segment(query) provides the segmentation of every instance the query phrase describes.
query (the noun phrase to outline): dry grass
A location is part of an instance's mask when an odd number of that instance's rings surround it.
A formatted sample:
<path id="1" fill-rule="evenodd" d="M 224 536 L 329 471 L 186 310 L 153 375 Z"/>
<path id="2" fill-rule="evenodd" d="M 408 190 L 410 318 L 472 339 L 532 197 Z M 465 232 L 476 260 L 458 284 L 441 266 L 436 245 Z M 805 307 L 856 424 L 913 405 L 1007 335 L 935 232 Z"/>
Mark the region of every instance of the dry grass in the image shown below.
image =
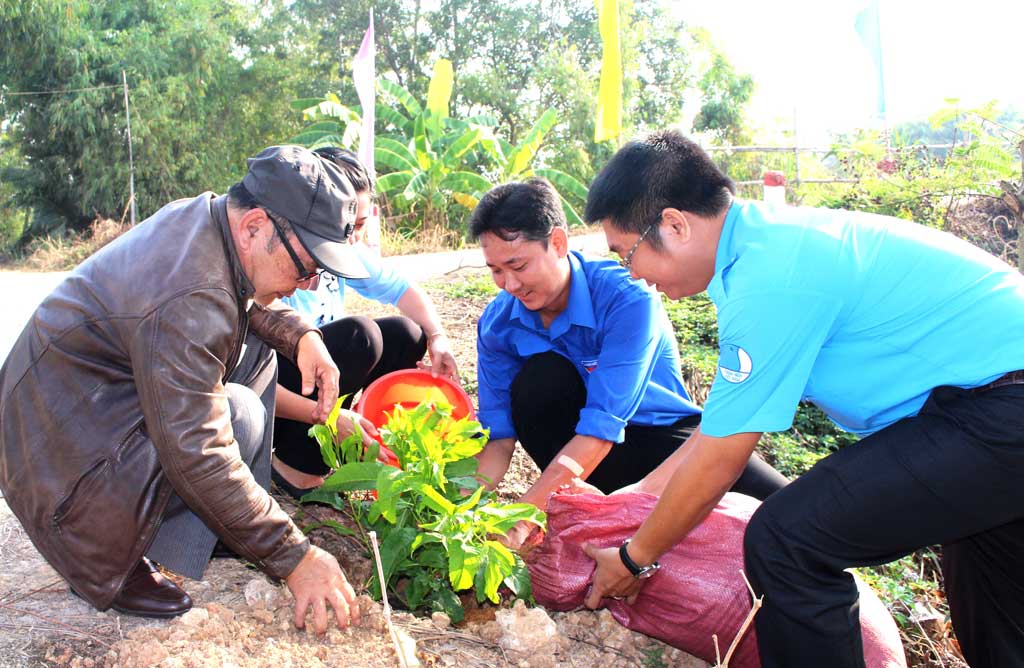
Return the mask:
<path id="1" fill-rule="evenodd" d="M 12 268 L 27 271 L 67 271 L 72 269 L 91 255 L 131 228 L 130 224 L 110 219 L 96 218 L 87 230 L 81 232 L 62 235 L 49 235 L 35 239 L 29 243 L 23 258 L 13 264 Z"/>
<path id="2" fill-rule="evenodd" d="M 387 219 L 382 226 L 381 233 L 381 247 L 383 256 L 409 255 L 445 251 L 476 245 L 467 243 L 463 232 L 445 227 L 437 227 L 425 230 L 419 230 L 412 238 L 400 232 L 393 221 Z"/>

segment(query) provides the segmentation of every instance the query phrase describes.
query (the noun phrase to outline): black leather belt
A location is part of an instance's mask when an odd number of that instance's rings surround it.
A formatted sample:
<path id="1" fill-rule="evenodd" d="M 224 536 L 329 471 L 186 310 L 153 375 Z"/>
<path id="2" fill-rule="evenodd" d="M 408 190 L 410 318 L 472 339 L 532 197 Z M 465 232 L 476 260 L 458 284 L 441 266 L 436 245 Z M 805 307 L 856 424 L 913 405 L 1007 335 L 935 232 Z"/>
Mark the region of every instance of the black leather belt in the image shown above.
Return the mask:
<path id="1" fill-rule="evenodd" d="M 991 390 L 1003 386 L 1007 385 L 1024 384 L 1024 370 L 1018 370 L 1009 372 L 989 383 L 985 385 L 971 389 L 972 392 L 979 393 Z"/>

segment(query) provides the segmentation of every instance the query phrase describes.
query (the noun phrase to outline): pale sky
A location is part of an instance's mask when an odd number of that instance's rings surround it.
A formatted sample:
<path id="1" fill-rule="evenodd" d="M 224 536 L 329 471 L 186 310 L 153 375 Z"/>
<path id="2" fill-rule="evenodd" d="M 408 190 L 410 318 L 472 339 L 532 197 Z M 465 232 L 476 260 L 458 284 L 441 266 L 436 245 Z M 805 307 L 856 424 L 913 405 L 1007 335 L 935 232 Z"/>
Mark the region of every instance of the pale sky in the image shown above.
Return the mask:
<path id="1" fill-rule="evenodd" d="M 672 10 L 691 25 L 706 27 L 735 68 L 754 77 L 757 88 L 747 114 L 756 128 L 792 127 L 795 108 L 801 143 L 823 141 L 829 129 L 842 131 L 859 127 L 881 127 L 874 119 L 876 107 L 874 67 L 854 27 L 856 16 L 868 0 L 748 0 L 687 2 L 671 2 Z M 943 105 L 944 98 L 957 97 L 968 107 L 995 100 L 1024 113 L 1024 83 L 1019 76 L 1019 64 L 1024 48 L 1020 31 L 1024 23 L 1024 3 L 1019 0 L 879 0 L 888 124 L 923 119 Z"/>

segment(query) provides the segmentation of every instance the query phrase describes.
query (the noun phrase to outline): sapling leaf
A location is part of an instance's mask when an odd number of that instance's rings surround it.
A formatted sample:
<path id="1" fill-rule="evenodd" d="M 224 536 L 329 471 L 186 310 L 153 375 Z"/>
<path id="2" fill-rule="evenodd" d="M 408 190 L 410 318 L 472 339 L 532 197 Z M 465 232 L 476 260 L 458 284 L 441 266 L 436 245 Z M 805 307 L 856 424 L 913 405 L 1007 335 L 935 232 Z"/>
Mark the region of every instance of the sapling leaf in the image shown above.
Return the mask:
<path id="1" fill-rule="evenodd" d="M 385 466 L 377 462 L 355 462 L 341 466 L 328 477 L 319 489 L 331 492 L 359 490 L 369 490 L 375 488 L 379 470 Z"/>
<path id="2" fill-rule="evenodd" d="M 392 524 L 397 523 L 397 512 L 401 494 L 408 490 L 409 476 L 406 472 L 386 465 L 379 465 L 375 486 L 378 493 L 378 499 L 370 508 L 371 520 L 381 517 Z"/>
<path id="3" fill-rule="evenodd" d="M 344 536 L 351 536 L 356 535 L 356 532 L 349 528 L 334 520 L 323 520 L 303 527 L 303 532 L 307 534 L 316 529 L 324 527 L 328 527 L 332 529 L 338 534 Z"/>
<path id="4" fill-rule="evenodd" d="M 456 540 L 448 542 L 448 555 L 449 579 L 455 592 L 472 587 L 474 575 L 481 564 L 481 558 L 478 548 L 468 546 L 461 541 Z"/>
<path id="5" fill-rule="evenodd" d="M 343 408 L 344 400 L 350 395 L 346 394 L 345 395 L 339 396 L 329 414 L 325 424 L 331 432 L 336 440 L 338 435 L 337 426 L 337 421 Z"/>
<path id="6" fill-rule="evenodd" d="M 503 545 L 494 540 L 489 540 L 485 543 L 481 563 L 482 567 L 477 569 L 474 579 L 477 599 L 480 603 L 485 597 L 494 603 L 499 603 L 498 588 L 506 576 L 511 573 L 515 565 L 514 555 Z"/>
<path id="7" fill-rule="evenodd" d="M 437 605 L 437 609 L 447 614 L 450 619 L 453 623 L 459 623 L 463 621 L 465 616 L 465 611 L 458 597 L 451 589 L 445 588 L 439 588 L 431 598 Z"/>
<path id="8" fill-rule="evenodd" d="M 455 505 L 440 494 L 433 488 L 423 483 L 416 485 L 416 489 L 423 497 L 423 502 L 429 507 L 437 512 L 449 515 L 455 511 Z"/>
<path id="9" fill-rule="evenodd" d="M 340 443 L 341 458 L 344 463 L 352 463 L 362 461 L 363 445 L 363 432 L 357 420 L 353 418 L 352 421 L 353 431 Z"/>
<path id="10" fill-rule="evenodd" d="M 456 513 L 461 513 L 475 507 L 478 503 L 484 490 L 484 487 L 478 487 L 472 495 L 465 501 L 457 506 L 455 510 Z"/>
<path id="11" fill-rule="evenodd" d="M 445 465 L 444 470 L 444 475 L 450 479 L 461 477 L 472 476 L 477 472 L 479 464 L 478 460 L 472 457 L 450 462 Z"/>
<path id="12" fill-rule="evenodd" d="M 519 555 L 514 555 L 515 559 L 515 564 L 510 574 L 505 577 L 503 582 L 512 592 L 517 597 L 532 602 L 532 585 L 528 569 Z"/>
<path id="13" fill-rule="evenodd" d="M 377 441 L 373 441 L 366 449 L 363 457 L 363 461 L 377 461 L 380 453 L 380 445 Z"/>
<path id="14" fill-rule="evenodd" d="M 338 492 L 324 490 L 320 487 L 304 495 L 299 499 L 300 503 L 322 503 L 328 505 L 341 512 L 346 510 L 347 504 Z"/>
<path id="15" fill-rule="evenodd" d="M 440 543 L 429 545 L 415 555 L 416 562 L 421 567 L 427 568 L 436 574 L 443 574 L 448 566 L 448 558 L 445 550 Z"/>
<path id="16" fill-rule="evenodd" d="M 428 571 L 420 570 L 415 576 L 411 578 L 405 590 L 405 601 L 409 608 L 414 610 L 420 606 L 425 598 L 431 591 L 431 577 Z"/>
<path id="17" fill-rule="evenodd" d="M 316 440 L 320 448 L 321 456 L 326 466 L 332 469 L 339 466 L 338 456 L 333 434 L 326 425 L 318 424 L 311 427 L 306 434 Z"/>
<path id="18" fill-rule="evenodd" d="M 420 546 L 432 543 L 439 543 L 442 541 L 439 537 L 429 533 L 419 533 L 414 540 L 410 549 L 411 553 L 415 553 Z"/>
<path id="19" fill-rule="evenodd" d="M 409 558 L 411 544 L 415 538 L 417 532 L 414 527 L 396 527 L 385 537 L 380 546 L 381 563 L 386 583 L 390 583 L 396 567 L 404 560 Z"/>

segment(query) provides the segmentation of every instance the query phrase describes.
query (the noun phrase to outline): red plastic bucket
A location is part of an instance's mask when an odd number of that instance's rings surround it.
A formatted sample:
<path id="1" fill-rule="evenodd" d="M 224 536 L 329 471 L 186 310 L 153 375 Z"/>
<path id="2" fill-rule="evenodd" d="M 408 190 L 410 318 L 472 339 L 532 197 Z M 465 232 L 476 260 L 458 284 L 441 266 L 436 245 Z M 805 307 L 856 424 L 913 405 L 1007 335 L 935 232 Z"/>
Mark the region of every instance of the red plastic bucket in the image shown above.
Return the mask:
<path id="1" fill-rule="evenodd" d="M 475 417 L 472 401 L 463 389 L 453 381 L 441 376 L 435 377 L 428 371 L 420 369 L 409 369 L 392 372 L 383 376 L 372 383 L 364 390 L 356 406 L 356 412 L 368 419 L 379 428 L 386 422 L 388 413 L 393 411 L 396 405 L 400 405 L 411 410 L 425 400 L 452 405 L 452 418 Z"/>
<path id="2" fill-rule="evenodd" d="M 452 416 L 457 419 L 465 417 L 475 417 L 472 401 L 461 387 L 446 377 L 433 377 L 429 371 L 419 369 L 409 369 L 392 372 L 381 377 L 369 385 L 363 392 L 355 408 L 356 412 L 368 419 L 379 429 L 387 420 L 387 413 L 392 412 L 397 404 L 407 409 L 414 408 L 424 401 L 442 402 L 452 406 Z M 396 455 L 388 449 L 378 437 L 381 447 L 381 452 L 388 464 L 398 467 L 399 463 Z"/>

